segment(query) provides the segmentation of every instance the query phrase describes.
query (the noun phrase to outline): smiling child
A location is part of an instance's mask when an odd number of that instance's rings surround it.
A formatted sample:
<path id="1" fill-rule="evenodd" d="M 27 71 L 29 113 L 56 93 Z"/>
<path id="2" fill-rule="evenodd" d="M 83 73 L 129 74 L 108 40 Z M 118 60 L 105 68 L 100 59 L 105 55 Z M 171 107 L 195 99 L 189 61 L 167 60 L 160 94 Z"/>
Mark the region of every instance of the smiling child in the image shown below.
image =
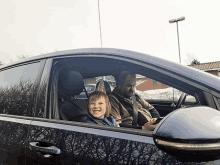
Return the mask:
<path id="1" fill-rule="evenodd" d="M 115 127 L 119 127 L 119 125 L 116 121 L 113 116 L 109 116 L 110 111 L 111 109 L 111 105 L 109 101 L 108 96 L 103 92 L 99 91 L 95 91 L 89 95 L 88 102 L 88 111 L 90 115 L 91 115 L 98 121 L 104 125 L 114 126 Z M 92 119 L 88 118 L 85 122 L 87 123 L 96 124 Z"/>

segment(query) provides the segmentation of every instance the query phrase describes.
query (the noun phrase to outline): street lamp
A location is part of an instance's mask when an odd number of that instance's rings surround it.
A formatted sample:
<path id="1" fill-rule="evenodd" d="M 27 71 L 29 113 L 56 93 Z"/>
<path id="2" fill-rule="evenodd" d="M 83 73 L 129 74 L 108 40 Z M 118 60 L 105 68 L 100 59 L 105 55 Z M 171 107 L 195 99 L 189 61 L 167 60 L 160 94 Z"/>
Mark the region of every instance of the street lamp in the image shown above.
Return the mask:
<path id="1" fill-rule="evenodd" d="M 178 25 L 178 21 L 182 21 L 185 20 L 185 17 L 180 17 L 176 19 L 173 19 L 169 20 L 169 23 L 175 23 L 176 21 L 177 29 L 177 34 L 178 40 L 179 54 L 179 60 L 181 64 L 180 50 L 179 38 Z"/>

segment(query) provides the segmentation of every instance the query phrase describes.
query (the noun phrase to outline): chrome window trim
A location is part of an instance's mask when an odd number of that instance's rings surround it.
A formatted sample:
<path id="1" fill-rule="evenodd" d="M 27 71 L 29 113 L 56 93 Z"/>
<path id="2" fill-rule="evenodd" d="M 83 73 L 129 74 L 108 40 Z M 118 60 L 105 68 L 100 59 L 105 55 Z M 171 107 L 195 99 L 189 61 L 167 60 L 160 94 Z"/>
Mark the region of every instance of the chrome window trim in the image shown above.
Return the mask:
<path id="1" fill-rule="evenodd" d="M 82 122 L 69 121 L 50 119 L 38 118 L 34 118 L 34 119 L 31 124 L 33 126 L 38 126 L 52 128 L 70 131 L 85 133 L 111 137 L 116 138 L 128 140 L 136 141 L 144 143 L 155 144 L 153 140 L 153 138 L 152 131 L 148 131 L 138 130 L 120 127 L 102 126 L 95 124 L 82 123 Z"/>
<path id="2" fill-rule="evenodd" d="M 6 114 L 0 114 L 0 120 L 3 121 L 7 121 L 21 123 L 30 124 L 33 119 L 33 117 L 25 116 L 12 115 Z"/>
<path id="3" fill-rule="evenodd" d="M 172 142 L 156 139 L 155 140 L 158 146 L 162 146 L 165 147 L 170 148 L 170 150 L 174 149 L 186 151 L 199 151 L 197 150 L 204 151 L 210 151 L 210 150 L 212 151 L 217 149 L 218 150 L 220 149 L 220 145 L 219 141 L 218 143 L 201 143 L 197 144 L 189 143 L 184 143 Z"/>
<path id="4" fill-rule="evenodd" d="M 35 63 L 37 63 L 42 61 L 44 60 L 37 60 L 35 61 L 28 62 L 20 63 L 16 64 L 5 67 L 0 69 L 0 72 L 3 71 L 13 68 L 21 66 L 30 64 Z"/>

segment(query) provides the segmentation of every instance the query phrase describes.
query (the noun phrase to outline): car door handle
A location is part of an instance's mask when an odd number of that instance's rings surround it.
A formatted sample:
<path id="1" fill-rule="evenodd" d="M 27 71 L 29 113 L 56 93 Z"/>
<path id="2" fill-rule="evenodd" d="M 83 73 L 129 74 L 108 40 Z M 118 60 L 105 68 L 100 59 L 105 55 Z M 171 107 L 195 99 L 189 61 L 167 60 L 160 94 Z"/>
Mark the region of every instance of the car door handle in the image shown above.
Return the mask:
<path id="1" fill-rule="evenodd" d="M 30 142 L 29 144 L 29 148 L 32 150 L 39 152 L 42 152 L 46 154 L 59 155 L 61 152 L 61 150 L 57 147 L 51 144 L 43 142 Z"/>

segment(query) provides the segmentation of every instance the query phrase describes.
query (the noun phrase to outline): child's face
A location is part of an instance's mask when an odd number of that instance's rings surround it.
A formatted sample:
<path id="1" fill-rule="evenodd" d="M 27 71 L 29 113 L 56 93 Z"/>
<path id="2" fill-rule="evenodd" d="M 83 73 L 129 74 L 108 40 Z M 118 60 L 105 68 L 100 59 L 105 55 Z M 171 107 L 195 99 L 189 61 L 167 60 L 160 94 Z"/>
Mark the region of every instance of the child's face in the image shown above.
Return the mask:
<path id="1" fill-rule="evenodd" d="M 89 103 L 89 111 L 91 115 L 97 118 L 104 118 L 106 111 L 106 105 L 105 98 L 103 97 L 99 97 L 101 98 L 97 98 L 95 101 L 92 97 Z"/>

